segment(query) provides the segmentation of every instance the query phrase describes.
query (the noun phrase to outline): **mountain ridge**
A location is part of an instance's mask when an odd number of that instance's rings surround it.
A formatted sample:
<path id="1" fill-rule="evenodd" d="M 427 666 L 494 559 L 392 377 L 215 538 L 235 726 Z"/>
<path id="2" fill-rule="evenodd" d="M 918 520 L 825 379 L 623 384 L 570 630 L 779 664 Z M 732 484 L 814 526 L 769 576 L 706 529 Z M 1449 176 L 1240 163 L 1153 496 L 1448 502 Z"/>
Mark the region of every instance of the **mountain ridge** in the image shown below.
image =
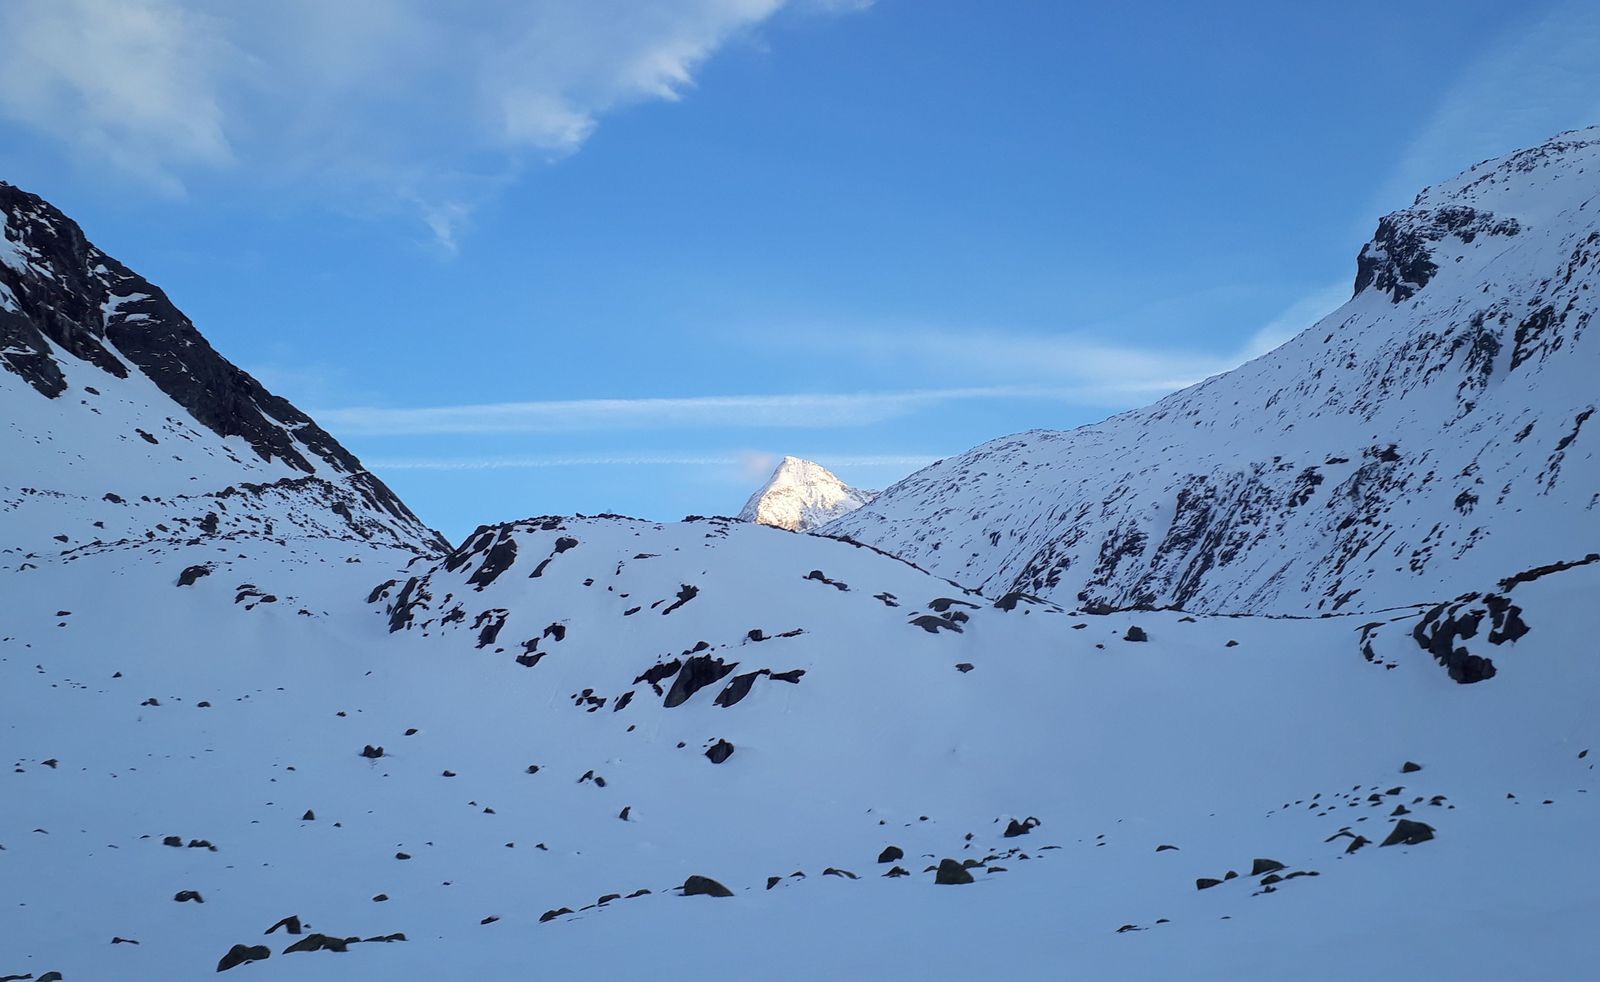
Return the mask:
<path id="1" fill-rule="evenodd" d="M 76 223 L 40 197 L 0 181 L 0 401 L 10 426 L 0 433 L 0 444 L 33 484 L 51 492 L 97 497 L 192 493 L 194 482 L 213 492 L 242 482 L 263 485 L 308 477 L 342 486 L 340 508 L 369 511 L 401 537 L 430 552 L 449 548 L 390 489 L 315 421 L 219 354 L 161 289 L 93 245 Z M 169 455 L 163 445 L 180 445 L 183 451 Z M 86 454 L 66 444 L 94 448 Z"/>
<path id="2" fill-rule="evenodd" d="M 1020 589 L 1073 606 L 1171 606 L 1217 613 L 1318 613 L 1448 597 L 1505 571 L 1565 559 L 1574 529 L 1600 535 L 1592 489 L 1600 475 L 1584 424 L 1596 408 L 1584 362 L 1596 341 L 1584 331 L 1595 311 L 1600 223 L 1600 128 L 1589 128 L 1483 163 L 1420 193 L 1411 207 L 1385 217 L 1359 257 L 1353 298 L 1276 350 L 1154 403 L 1072 431 L 1033 430 L 998 439 L 920 470 L 821 531 L 867 542 L 990 595 Z"/>

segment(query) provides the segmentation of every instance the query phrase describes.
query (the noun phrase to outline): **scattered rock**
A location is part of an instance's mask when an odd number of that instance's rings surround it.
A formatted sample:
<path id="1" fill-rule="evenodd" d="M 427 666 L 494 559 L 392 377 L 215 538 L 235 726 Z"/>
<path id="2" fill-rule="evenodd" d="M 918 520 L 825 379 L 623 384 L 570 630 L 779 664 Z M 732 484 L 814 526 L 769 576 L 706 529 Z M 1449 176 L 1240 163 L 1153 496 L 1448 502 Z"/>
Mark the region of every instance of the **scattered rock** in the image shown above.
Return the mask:
<path id="1" fill-rule="evenodd" d="M 1143 629 L 1137 626 L 1130 626 L 1123 638 L 1124 641 L 1131 642 L 1148 642 L 1148 635 Z"/>
<path id="2" fill-rule="evenodd" d="M 314 933 L 307 936 L 285 948 L 283 954 L 324 950 L 340 953 L 347 952 L 349 944 L 361 941 L 358 937 L 338 938 L 319 933 Z"/>
<path id="3" fill-rule="evenodd" d="M 1041 824 L 1037 818 L 1031 816 L 1020 822 L 1015 819 L 1010 820 L 1003 834 L 1003 838 L 1011 838 L 1029 834 L 1033 828 Z"/>
<path id="4" fill-rule="evenodd" d="M 1402 818 L 1398 820 L 1390 835 L 1379 845 L 1384 847 L 1399 844 L 1414 845 L 1434 838 L 1434 829 L 1425 823 Z"/>
<path id="5" fill-rule="evenodd" d="M 941 860 L 935 873 L 935 884 L 952 885 L 970 884 L 976 881 L 973 876 L 963 864 L 953 859 L 947 858 Z"/>
<path id="6" fill-rule="evenodd" d="M 273 924 L 265 933 L 269 935 L 274 933 L 281 928 L 291 935 L 299 935 L 303 933 L 303 927 L 298 915 L 290 915 Z"/>
<path id="7" fill-rule="evenodd" d="M 904 857 L 904 852 L 900 847 L 893 845 L 889 845 L 878 856 L 877 861 L 879 864 L 896 862 Z"/>
<path id="8" fill-rule="evenodd" d="M 212 573 L 212 567 L 207 564 L 199 564 L 189 566 L 182 570 L 176 584 L 181 587 L 191 586 L 199 579 Z"/>
<path id="9" fill-rule="evenodd" d="M 664 708 L 673 708 L 683 703 L 700 689 L 721 680 L 736 667 L 738 663 L 725 663 L 720 659 L 705 655 L 696 655 L 685 660 L 663 701 Z"/>
<path id="10" fill-rule="evenodd" d="M 723 739 L 719 739 L 710 748 L 706 750 L 705 755 L 713 764 L 719 764 L 725 762 L 734 752 L 735 748 L 733 744 Z"/>
<path id="11" fill-rule="evenodd" d="M 699 875 L 690 875 L 681 887 L 683 896 L 689 896 L 704 895 L 721 898 L 734 896 L 733 892 L 721 883 L 711 878 Z"/>
<path id="12" fill-rule="evenodd" d="M 269 948 L 264 945 L 248 946 L 236 943 L 219 961 L 216 971 L 221 972 L 249 962 L 268 959 L 271 953 Z"/>

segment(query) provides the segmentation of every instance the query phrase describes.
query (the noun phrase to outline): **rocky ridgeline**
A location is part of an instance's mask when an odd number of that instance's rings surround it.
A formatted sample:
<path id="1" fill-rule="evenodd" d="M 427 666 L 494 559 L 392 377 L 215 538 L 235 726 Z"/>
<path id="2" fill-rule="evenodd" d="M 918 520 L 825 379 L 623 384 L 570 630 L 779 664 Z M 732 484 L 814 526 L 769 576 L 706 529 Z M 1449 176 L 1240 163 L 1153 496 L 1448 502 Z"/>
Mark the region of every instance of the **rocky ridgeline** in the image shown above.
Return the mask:
<path id="1" fill-rule="evenodd" d="M 1069 432 L 1038 430 L 999 439 L 926 468 L 821 530 L 873 545 L 993 596 L 1018 588 L 1072 607 L 1176 606 L 1201 612 L 1294 614 L 1366 611 L 1454 596 L 1513 570 L 1572 558 L 1572 541 L 1600 538 L 1600 455 L 1593 453 L 1594 373 L 1600 338 L 1588 329 L 1600 300 L 1600 212 L 1589 206 L 1600 191 L 1600 130 L 1590 128 L 1476 167 L 1419 195 L 1412 207 L 1385 217 L 1359 257 L 1353 298 L 1285 345 L 1231 372 L 1206 380 L 1150 406 Z"/>

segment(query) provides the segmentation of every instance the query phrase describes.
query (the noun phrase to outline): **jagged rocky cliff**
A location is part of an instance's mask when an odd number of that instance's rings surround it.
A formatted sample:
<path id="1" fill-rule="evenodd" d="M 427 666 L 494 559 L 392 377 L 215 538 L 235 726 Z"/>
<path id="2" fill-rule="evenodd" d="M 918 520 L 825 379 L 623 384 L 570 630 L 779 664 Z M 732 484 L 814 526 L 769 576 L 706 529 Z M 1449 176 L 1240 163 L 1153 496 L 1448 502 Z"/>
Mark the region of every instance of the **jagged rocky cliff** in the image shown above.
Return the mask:
<path id="1" fill-rule="evenodd" d="M 18 532 L 6 544 L 26 541 L 45 528 L 55 538 L 69 522 L 87 526 L 86 539 L 95 539 L 93 523 L 111 520 L 124 501 L 196 500 L 176 511 L 196 511 L 195 520 L 217 508 L 195 497 L 226 490 L 235 497 L 269 487 L 332 510 L 332 524 L 360 537 L 378 536 L 432 553 L 448 546 L 316 422 L 217 353 L 161 290 L 91 244 L 76 223 L 35 195 L 0 182 L 0 434 L 1 524 Z"/>

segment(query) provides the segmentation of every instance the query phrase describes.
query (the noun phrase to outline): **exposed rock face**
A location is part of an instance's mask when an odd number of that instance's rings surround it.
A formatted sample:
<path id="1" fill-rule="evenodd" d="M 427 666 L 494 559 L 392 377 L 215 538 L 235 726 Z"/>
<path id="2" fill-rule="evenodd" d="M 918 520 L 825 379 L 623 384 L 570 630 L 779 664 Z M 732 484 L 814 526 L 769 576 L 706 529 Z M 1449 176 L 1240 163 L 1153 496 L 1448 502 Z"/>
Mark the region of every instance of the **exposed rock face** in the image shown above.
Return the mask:
<path id="1" fill-rule="evenodd" d="M 1419 194 L 1413 206 L 1385 217 L 1359 258 L 1354 297 L 1314 326 L 1261 358 L 1141 409 L 1069 432 L 1038 430 L 1005 437 L 919 471 L 820 531 L 870 544 L 994 597 L 1016 589 L 1087 609 L 1174 605 L 1205 612 L 1316 613 L 1381 609 L 1389 604 L 1446 599 L 1513 570 L 1570 558 L 1574 542 L 1600 538 L 1600 511 L 1593 507 L 1600 462 L 1592 447 L 1600 337 L 1587 330 L 1600 300 L 1600 129 L 1591 127 L 1481 165 Z"/>
<path id="2" fill-rule="evenodd" d="M 816 463 L 786 455 L 765 485 L 751 496 L 737 517 L 741 520 L 760 523 L 794 531 L 809 531 L 873 501 L 877 492 L 848 487 L 835 475 Z"/>
<path id="3" fill-rule="evenodd" d="M 41 198 L 0 181 L 0 389 L 6 391 L 6 414 L 46 420 L 79 410 L 69 419 L 56 419 L 63 432 L 96 446 L 97 459 L 87 463 L 50 455 L 49 432 L 30 432 L 17 463 L 31 480 L 52 490 L 84 493 L 88 488 L 70 486 L 72 473 L 111 475 L 127 488 L 146 475 L 189 492 L 220 490 L 226 484 L 312 478 L 347 489 L 334 514 L 360 525 L 353 511 L 359 508 L 431 553 L 448 546 L 308 415 L 217 353 L 162 290 L 88 242 L 78 225 Z M 94 496 L 114 506 L 125 496 L 95 488 Z M 122 428 L 115 441 L 97 439 L 92 429 Z M 174 485 L 186 467 L 203 484 Z M 32 404 L 25 397 L 62 404 L 59 408 Z"/>

